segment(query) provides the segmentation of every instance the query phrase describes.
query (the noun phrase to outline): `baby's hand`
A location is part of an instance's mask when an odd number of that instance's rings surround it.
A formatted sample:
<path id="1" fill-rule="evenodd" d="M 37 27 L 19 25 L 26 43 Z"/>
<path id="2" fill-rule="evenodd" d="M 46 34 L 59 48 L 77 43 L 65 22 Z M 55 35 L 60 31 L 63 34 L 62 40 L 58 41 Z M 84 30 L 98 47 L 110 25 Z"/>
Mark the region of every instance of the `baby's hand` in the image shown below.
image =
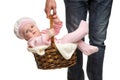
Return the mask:
<path id="1" fill-rule="evenodd" d="M 56 14 L 53 18 L 53 24 L 59 24 L 63 22 L 58 18 L 58 17 Z"/>
<path id="2" fill-rule="evenodd" d="M 53 27 L 55 31 L 56 36 L 59 32 L 62 26 L 62 20 L 61 22 L 57 15 L 55 16 L 57 17 L 53 18 Z"/>

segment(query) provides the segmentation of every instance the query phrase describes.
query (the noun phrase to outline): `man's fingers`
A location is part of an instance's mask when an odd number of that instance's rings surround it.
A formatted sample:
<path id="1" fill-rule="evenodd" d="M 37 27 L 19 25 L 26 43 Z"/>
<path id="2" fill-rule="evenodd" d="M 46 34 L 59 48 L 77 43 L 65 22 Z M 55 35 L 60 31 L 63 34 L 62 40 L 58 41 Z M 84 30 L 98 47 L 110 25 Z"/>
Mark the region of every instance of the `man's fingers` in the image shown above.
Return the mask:
<path id="1" fill-rule="evenodd" d="M 53 10 L 53 15 L 57 15 L 56 14 L 57 10 L 56 12 L 56 7 L 54 7 Z"/>
<path id="2" fill-rule="evenodd" d="M 45 8 L 46 17 L 49 18 L 50 14 L 50 10 L 52 9 Z"/>

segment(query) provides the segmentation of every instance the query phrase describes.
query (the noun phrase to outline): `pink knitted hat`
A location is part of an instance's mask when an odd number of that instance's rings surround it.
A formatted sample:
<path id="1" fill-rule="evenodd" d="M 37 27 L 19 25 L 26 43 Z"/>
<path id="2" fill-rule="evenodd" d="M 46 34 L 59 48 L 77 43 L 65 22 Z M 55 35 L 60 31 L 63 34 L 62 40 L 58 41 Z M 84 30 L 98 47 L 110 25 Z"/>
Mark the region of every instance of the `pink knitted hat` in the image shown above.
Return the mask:
<path id="1" fill-rule="evenodd" d="M 23 26 L 27 24 L 33 22 L 31 23 L 37 24 L 35 22 L 32 18 L 26 17 L 22 17 L 24 18 L 21 18 L 17 21 L 16 22 L 14 26 L 14 32 L 17 37 L 21 39 L 24 39 L 22 31 Z"/>

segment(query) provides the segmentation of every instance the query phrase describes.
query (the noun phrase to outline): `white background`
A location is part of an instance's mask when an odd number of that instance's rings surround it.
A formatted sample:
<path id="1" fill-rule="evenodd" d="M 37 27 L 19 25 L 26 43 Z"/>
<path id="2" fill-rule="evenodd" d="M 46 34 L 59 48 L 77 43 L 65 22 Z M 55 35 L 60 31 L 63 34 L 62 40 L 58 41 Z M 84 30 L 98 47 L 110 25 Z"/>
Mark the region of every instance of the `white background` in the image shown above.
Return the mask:
<path id="1" fill-rule="evenodd" d="M 46 19 L 46 16 L 44 12 L 45 0 L 0 0 L 0 44 L 1 47 L 0 52 L 0 80 L 67 80 L 67 69 L 49 70 L 41 70 L 37 69 L 36 63 L 35 63 L 33 55 L 29 52 L 28 52 L 26 48 L 27 46 L 26 41 L 18 39 L 14 34 L 13 29 L 14 24 L 17 19 L 26 16 L 31 17 L 36 20 L 36 21 L 41 29 L 44 29 L 49 27 L 49 21 L 50 20 Z M 120 42 L 120 35 L 119 37 L 120 31 L 119 29 L 120 25 L 120 9 L 119 11 L 120 5 L 120 0 L 114 0 L 111 16 L 109 25 L 108 29 L 107 40 L 105 41 L 107 46 L 106 51 L 104 62 L 103 80 L 120 80 L 120 46 L 119 48 Z M 60 18 L 63 22 L 63 26 L 61 34 L 57 37 L 59 37 L 63 36 L 66 32 L 65 23 L 65 16 L 64 5 L 63 0 L 56 0 L 57 4 L 57 12 Z M 84 54 L 84 70 L 86 70 L 86 62 L 87 58 Z M 84 80 L 88 80 L 85 72 L 86 79 Z"/>

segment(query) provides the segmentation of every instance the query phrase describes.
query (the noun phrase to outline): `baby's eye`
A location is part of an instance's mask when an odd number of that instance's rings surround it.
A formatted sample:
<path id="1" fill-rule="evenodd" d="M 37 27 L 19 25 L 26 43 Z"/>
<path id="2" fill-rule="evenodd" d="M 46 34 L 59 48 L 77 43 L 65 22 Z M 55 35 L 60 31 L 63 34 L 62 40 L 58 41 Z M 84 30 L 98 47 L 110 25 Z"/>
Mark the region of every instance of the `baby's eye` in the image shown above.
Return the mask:
<path id="1" fill-rule="evenodd" d="M 28 33 L 30 31 L 28 30 L 27 29 L 25 33 Z"/>
<path id="2" fill-rule="evenodd" d="M 32 24 L 31 28 L 35 27 L 33 26 Z"/>

